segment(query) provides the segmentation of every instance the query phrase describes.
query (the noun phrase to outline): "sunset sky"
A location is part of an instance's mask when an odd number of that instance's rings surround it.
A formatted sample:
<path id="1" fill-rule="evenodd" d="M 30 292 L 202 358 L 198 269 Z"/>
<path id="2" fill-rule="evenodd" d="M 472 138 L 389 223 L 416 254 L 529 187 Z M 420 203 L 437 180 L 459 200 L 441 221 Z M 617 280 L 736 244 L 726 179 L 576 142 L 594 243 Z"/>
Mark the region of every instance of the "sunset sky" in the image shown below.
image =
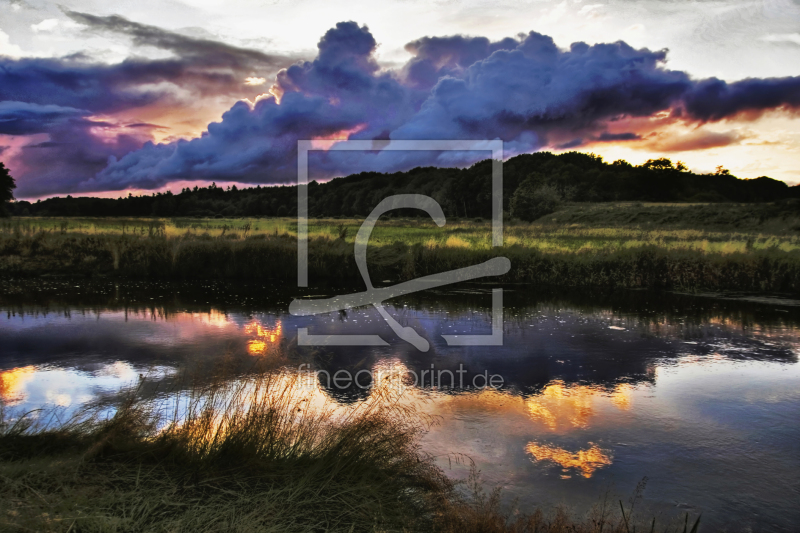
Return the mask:
<path id="1" fill-rule="evenodd" d="M 794 184 L 800 179 L 800 0 L 643 0 L 486 1 L 480 0 L 325 1 L 321 0 L 74 0 L 0 0 L 0 157 L 17 181 L 16 198 L 31 199 L 67 194 L 112 196 L 168 190 L 207 183 L 251 185 L 293 182 L 296 176 L 297 139 L 503 139 L 507 156 L 541 150 L 595 152 L 609 161 L 622 158 L 636 164 L 661 156 L 685 162 L 695 172 L 709 172 L 721 164 L 743 179 L 765 175 Z M 458 162 L 436 153 L 337 153 L 318 156 L 313 176 L 323 178 L 365 170 L 394 171 L 421 165 L 466 164 L 489 154 L 466 154 Z"/>

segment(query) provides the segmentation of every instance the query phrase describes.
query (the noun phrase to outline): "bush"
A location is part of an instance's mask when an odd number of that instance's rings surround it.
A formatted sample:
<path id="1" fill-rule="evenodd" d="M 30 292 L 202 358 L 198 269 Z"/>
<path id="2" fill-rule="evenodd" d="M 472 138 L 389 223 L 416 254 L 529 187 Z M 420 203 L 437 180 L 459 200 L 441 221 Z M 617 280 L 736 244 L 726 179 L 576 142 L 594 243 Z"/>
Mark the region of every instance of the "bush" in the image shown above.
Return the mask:
<path id="1" fill-rule="evenodd" d="M 520 186 L 511 198 L 511 215 L 522 220 L 530 222 L 552 213 L 561 205 L 562 198 L 558 191 L 552 185 L 541 185 L 537 186 L 529 177 Z"/>

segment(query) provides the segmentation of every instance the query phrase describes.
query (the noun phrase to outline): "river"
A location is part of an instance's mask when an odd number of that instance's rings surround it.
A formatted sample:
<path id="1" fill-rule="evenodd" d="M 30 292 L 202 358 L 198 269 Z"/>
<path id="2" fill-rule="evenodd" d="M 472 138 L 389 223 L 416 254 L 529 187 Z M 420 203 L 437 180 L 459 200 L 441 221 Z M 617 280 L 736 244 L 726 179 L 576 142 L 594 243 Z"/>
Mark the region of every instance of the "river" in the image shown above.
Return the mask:
<path id="1" fill-rule="evenodd" d="M 628 500 L 638 483 L 647 478 L 640 507 L 657 518 L 702 513 L 702 524 L 709 529 L 792 531 L 800 521 L 800 307 L 795 300 L 730 295 L 686 295 L 632 291 L 608 293 L 544 293 L 513 286 L 504 288 L 503 346 L 448 346 L 442 335 L 471 335 L 492 333 L 491 288 L 476 284 L 408 296 L 387 302 L 387 312 L 428 339 L 431 349 L 426 353 L 397 338 L 375 309 L 365 308 L 310 317 L 288 315 L 293 290 L 267 284 L 177 283 L 45 280 L 3 281 L 0 288 L 0 396 L 8 409 L 20 411 L 59 405 L 67 412 L 89 402 L 112 401 L 119 388 L 144 380 L 167 384 L 180 368 L 227 357 L 237 361 L 269 356 L 278 347 L 301 357 L 282 371 L 310 377 L 317 392 L 343 407 L 368 398 L 378 374 L 393 375 L 436 421 L 422 439 L 422 445 L 453 478 L 465 479 L 473 462 L 487 488 L 501 486 L 505 502 L 516 500 L 522 510 L 564 504 L 580 515 L 607 495 L 609 501 Z M 297 328 L 307 328 L 308 334 L 375 334 L 387 341 L 384 346 L 297 346 Z M 329 296 L 334 292 L 316 287 L 304 295 Z"/>

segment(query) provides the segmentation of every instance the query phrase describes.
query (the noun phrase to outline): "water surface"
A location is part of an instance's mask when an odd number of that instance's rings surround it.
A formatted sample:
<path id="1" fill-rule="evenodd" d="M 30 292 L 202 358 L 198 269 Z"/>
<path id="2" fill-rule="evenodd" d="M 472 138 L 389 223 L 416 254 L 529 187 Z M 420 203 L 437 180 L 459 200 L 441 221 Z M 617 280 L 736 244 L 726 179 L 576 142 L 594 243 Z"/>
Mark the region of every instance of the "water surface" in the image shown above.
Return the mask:
<path id="1" fill-rule="evenodd" d="M 357 386 L 336 387 L 324 377 L 342 370 L 399 373 L 409 390 L 438 421 L 425 436 L 422 444 L 454 478 L 465 478 L 470 469 L 453 458 L 470 457 L 488 486 L 502 486 L 508 500 L 517 498 L 521 506 L 566 504 L 583 513 L 606 493 L 625 500 L 644 477 L 648 478 L 643 505 L 651 515 L 702 514 L 708 529 L 791 531 L 800 520 L 800 369 L 800 308 L 783 299 L 673 295 L 632 291 L 603 294 L 536 294 L 518 287 L 506 287 L 503 347 L 450 347 L 441 334 L 488 334 L 491 330 L 491 289 L 477 285 L 395 299 L 387 309 L 404 325 L 411 326 L 431 342 L 431 351 L 424 353 L 397 339 L 376 311 L 368 308 L 302 319 L 286 314 L 293 293 L 267 284 L 66 282 L 51 281 L 0 282 L 0 396 L 6 405 L 23 411 L 53 404 L 67 408 L 114 396 L 121 387 L 145 379 L 166 389 L 179 368 L 228 358 L 237 361 L 270 356 L 278 346 L 311 363 L 314 386 L 321 394 L 345 406 L 365 399 L 372 393 L 368 372 Z M 303 348 L 296 345 L 297 327 L 306 327 L 311 334 L 380 333 L 389 346 Z M 501 387 L 484 387 L 480 374 L 502 378 Z M 306 294 L 329 295 L 325 289 L 313 289 Z M 430 382 L 431 369 L 443 378 Z M 428 379 L 413 383 L 426 370 Z"/>

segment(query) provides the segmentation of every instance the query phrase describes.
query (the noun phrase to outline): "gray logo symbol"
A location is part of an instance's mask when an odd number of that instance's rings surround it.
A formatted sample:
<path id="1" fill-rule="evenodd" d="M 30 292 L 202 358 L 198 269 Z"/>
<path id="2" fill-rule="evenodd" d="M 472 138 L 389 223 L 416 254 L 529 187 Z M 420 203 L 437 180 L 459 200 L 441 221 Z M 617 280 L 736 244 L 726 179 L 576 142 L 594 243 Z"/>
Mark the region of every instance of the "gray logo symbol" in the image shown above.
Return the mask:
<path id="1" fill-rule="evenodd" d="M 429 350 L 429 342 L 410 327 L 402 326 L 385 309 L 383 302 L 392 298 L 415 292 L 485 277 L 502 275 L 510 271 L 510 261 L 504 257 L 493 258 L 480 264 L 422 277 L 382 288 L 374 288 L 369 275 L 366 259 L 367 245 L 373 229 L 381 215 L 396 209 L 413 208 L 425 211 L 440 228 L 445 225 L 445 217 L 440 205 L 431 197 L 413 194 L 392 195 L 379 203 L 362 224 L 356 236 L 354 248 L 356 264 L 367 287 L 367 291 L 323 299 L 294 299 L 289 306 L 290 314 L 297 316 L 308 316 L 369 305 L 373 305 L 397 336 L 424 352 Z M 308 150 L 428 150 L 441 151 L 492 150 L 492 246 L 502 246 L 502 140 L 490 141 L 381 141 L 379 148 L 376 141 L 298 141 L 298 287 L 308 286 L 308 218 Z M 448 345 L 474 346 L 479 345 L 503 345 L 503 327 L 502 287 L 492 290 L 492 333 L 488 335 L 442 335 Z M 379 335 L 310 335 L 307 328 L 298 328 L 298 345 L 384 346 L 389 344 Z"/>

